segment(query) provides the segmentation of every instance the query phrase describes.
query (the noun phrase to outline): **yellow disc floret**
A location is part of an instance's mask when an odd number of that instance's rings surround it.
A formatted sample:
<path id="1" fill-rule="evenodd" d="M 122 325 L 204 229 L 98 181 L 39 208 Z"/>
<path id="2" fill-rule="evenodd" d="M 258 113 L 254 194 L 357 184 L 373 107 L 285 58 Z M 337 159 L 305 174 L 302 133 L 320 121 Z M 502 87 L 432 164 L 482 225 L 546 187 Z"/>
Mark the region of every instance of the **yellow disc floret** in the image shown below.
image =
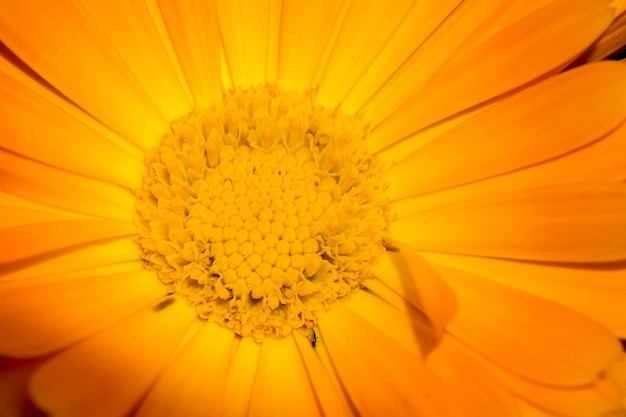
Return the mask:
<path id="1" fill-rule="evenodd" d="M 384 250 L 382 242 L 389 215 L 379 163 L 363 148 L 368 129 L 360 119 L 343 115 L 337 110 L 316 106 L 310 95 L 281 91 L 272 87 L 228 92 L 220 105 L 203 111 L 196 111 L 172 123 L 171 130 L 147 156 L 147 172 L 143 179 L 143 188 L 137 191 L 139 242 L 150 270 L 154 270 L 171 292 L 181 295 L 196 309 L 199 317 L 217 322 L 243 336 L 251 336 L 260 341 L 267 335 L 283 336 L 299 328 L 312 328 L 320 316 L 334 301 L 359 289 Z"/>

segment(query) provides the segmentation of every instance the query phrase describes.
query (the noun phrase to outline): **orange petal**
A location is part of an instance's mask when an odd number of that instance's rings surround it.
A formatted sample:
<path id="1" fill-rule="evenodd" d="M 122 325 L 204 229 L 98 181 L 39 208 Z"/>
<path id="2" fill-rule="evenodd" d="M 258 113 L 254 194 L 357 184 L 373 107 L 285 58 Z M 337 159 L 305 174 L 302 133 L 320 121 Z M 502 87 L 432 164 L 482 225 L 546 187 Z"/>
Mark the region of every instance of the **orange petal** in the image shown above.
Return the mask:
<path id="1" fill-rule="evenodd" d="M 347 398 L 344 393 L 340 382 L 333 368 L 330 364 L 324 344 L 319 335 L 315 335 L 318 339 L 315 348 L 313 348 L 310 337 L 306 337 L 299 333 L 294 333 L 294 339 L 296 343 L 310 379 L 311 384 L 323 416 L 352 416 L 353 412 Z"/>
<path id="2" fill-rule="evenodd" d="M 427 366 L 437 375 L 450 390 L 452 394 L 452 401 L 457 401 L 468 416 L 477 417 L 493 416 L 504 417 L 516 417 L 520 415 L 517 402 L 508 390 L 485 368 L 457 347 L 450 336 L 444 336 L 441 341 L 428 357 L 426 361 Z"/>
<path id="3" fill-rule="evenodd" d="M 392 200 L 405 198 L 462 185 L 534 165 L 570 152 L 599 138 L 612 130 L 626 118 L 626 66 L 615 63 L 606 62 L 578 68 L 542 82 L 506 99 L 451 129 L 391 167 L 385 174 L 390 184 L 388 195 Z M 403 180 L 410 176 L 412 181 Z"/>
<path id="4" fill-rule="evenodd" d="M 176 416 L 195 417 L 218 416 L 222 415 L 223 399 L 225 387 L 224 382 L 227 376 L 230 359 L 230 353 L 235 336 L 233 332 L 214 323 L 208 323 L 204 322 L 198 331 L 173 360 L 142 403 L 136 415 L 137 417 Z"/>
<path id="5" fill-rule="evenodd" d="M 361 291 L 358 293 L 350 296 L 345 305 L 371 324 L 376 327 L 378 331 L 384 334 L 417 358 L 424 359 L 439 341 L 439 337 L 415 309 L 407 308 L 399 308 L 389 303 L 374 292 Z"/>
<path id="6" fill-rule="evenodd" d="M 174 51 L 170 49 L 168 34 L 161 30 L 161 18 L 158 7 L 150 7 L 155 3 L 145 2 L 127 2 L 113 7 L 105 0 L 90 0 L 81 4 L 106 36 L 165 119 L 169 121 L 190 111 L 193 106 L 190 93 L 175 57 Z"/>
<path id="7" fill-rule="evenodd" d="M 286 337 L 279 340 L 271 337 L 263 341 L 250 402 L 249 415 L 258 416 L 287 416 L 292 414 L 305 417 L 310 417 L 322 416 L 314 394 L 313 389 L 302 358 L 293 337 Z"/>
<path id="8" fill-rule="evenodd" d="M 120 416 L 128 414 L 154 382 L 195 317 L 195 312 L 182 299 L 168 298 L 177 300 L 166 305 L 162 301 L 141 311 L 79 344 L 56 355 L 36 372 L 31 382 L 31 393 L 37 405 L 46 411 L 60 417 L 86 416 L 101 417 Z"/>
<path id="9" fill-rule="evenodd" d="M 611 416 L 617 416 L 622 414 L 611 414 L 621 409 L 621 398 L 615 385 L 604 375 L 590 384 L 578 387 L 569 387 L 549 386 L 535 383 L 499 367 L 490 362 L 483 357 L 471 351 L 465 346 L 451 338 L 452 344 L 458 349 L 473 357 L 498 378 L 502 384 L 513 393 L 524 400 L 535 405 L 548 412 L 561 416 L 584 417 Z"/>
<path id="10" fill-rule="evenodd" d="M 611 21 L 612 10 L 608 8 L 606 1 L 590 0 L 559 0 L 549 4 L 515 23 L 438 72 L 425 87 L 412 96 L 407 102 L 372 132 L 370 149 L 377 151 L 431 124 L 525 84 L 548 72 L 556 69 L 571 60 L 604 31 Z M 544 47 L 558 44 L 559 48 Z"/>
<path id="11" fill-rule="evenodd" d="M 134 214 L 134 197 L 128 190 L 112 184 L 95 180 L 33 161 L 0 149 L 0 190 L 47 205 L 97 217 L 116 219 L 130 219 Z"/>
<path id="12" fill-rule="evenodd" d="M 32 210 L 26 210 L 22 208 L 7 206 L 0 206 L 0 229 L 5 229 L 18 226 L 41 222 L 51 222 L 65 220 L 75 220 L 75 217 L 42 211 Z"/>
<path id="13" fill-rule="evenodd" d="M 456 269 L 433 264 L 452 286 L 459 301 L 459 311 L 447 328 L 448 332 L 492 362 L 510 371 L 528 379 L 550 385 L 577 386 L 593 383 L 608 367 L 610 363 L 621 356 L 621 348 L 619 342 L 607 329 L 583 315 L 551 301 L 486 280 Z"/>
<path id="14" fill-rule="evenodd" d="M 246 416 L 248 413 L 253 385 L 256 379 L 256 375 L 260 356 L 261 346 L 251 338 L 246 337 L 238 339 L 239 343 L 234 346 L 229 369 L 228 377 L 226 381 L 226 391 L 224 399 L 224 405 L 223 416 Z"/>
<path id="15" fill-rule="evenodd" d="M 158 0 L 158 5 L 160 9 L 183 72 L 197 106 L 205 107 L 221 99 L 222 89 L 220 63 L 220 41 L 215 0 L 205 1 L 192 1 Z"/>
<path id="16" fill-rule="evenodd" d="M 84 220 L 67 220 L 41 223 L 37 223 L 0 230 L 0 246 L 2 250 L 0 254 L 0 265 L 18 261 L 77 246 L 81 244 L 137 234 L 136 228 L 131 222 L 107 220 L 98 221 Z"/>
<path id="17" fill-rule="evenodd" d="M 612 366 L 608 373 L 608 376 L 613 383 L 618 389 L 621 395 L 622 401 L 622 406 L 626 409 L 626 357 L 622 357 L 621 359 Z"/>
<path id="18" fill-rule="evenodd" d="M 252 2 L 243 7 L 234 2 L 217 2 L 219 25 L 230 74 L 235 86 L 251 87 L 260 83 L 273 83 L 276 78 L 278 59 L 278 51 L 281 9 L 279 2 L 275 0 L 260 2 Z"/>
<path id="19" fill-rule="evenodd" d="M 22 417 L 35 415 L 34 411 L 28 399 L 27 386 L 28 380 L 36 368 L 41 364 L 42 360 L 17 360 L 4 358 L 0 358 L 0 409 L 3 417 Z"/>
<path id="20" fill-rule="evenodd" d="M 462 201 L 509 191 L 567 183 L 599 181 L 621 181 L 626 178 L 626 123 L 622 123 L 616 130 L 599 140 L 584 147 L 552 160 L 507 174 L 417 197 L 394 202 L 394 209 L 401 218 L 413 213 L 422 212 L 444 205 L 448 205 Z"/>
<path id="21" fill-rule="evenodd" d="M 66 0 L 53 2 L 25 2 L 17 0 L 8 0 L 0 3 L 0 37 L 6 45 L 34 70 L 74 102 L 122 136 L 127 138 L 138 147 L 146 150 L 167 131 L 167 122 L 147 94 L 136 75 L 146 75 L 149 81 L 158 79 L 157 74 L 162 74 L 160 65 L 150 69 L 155 74 L 134 74 L 118 47 L 109 37 L 115 34 L 108 28 L 102 28 L 79 0 Z M 138 58 L 150 56 L 153 44 L 148 47 L 142 45 L 134 51 Z M 120 27 L 122 36 L 136 37 L 141 34 L 131 26 L 125 30 Z M 118 9 L 108 7 L 113 15 Z M 169 92 L 166 87 L 162 92 Z"/>
<path id="22" fill-rule="evenodd" d="M 319 324 L 321 335 L 337 373 L 352 402 L 361 416 L 376 416 L 387 415 L 402 416 L 417 415 L 421 417 L 460 416 L 464 415 L 455 403 L 450 402 L 450 395 L 439 380 L 434 377 L 422 362 L 367 321 L 338 301 Z"/>
<path id="23" fill-rule="evenodd" d="M 141 185 L 141 173 L 144 169 L 142 153 L 109 130 L 101 126 L 82 111 L 17 71 L 13 68 L 6 68 L 0 60 L 0 144 L 3 148 L 37 161 L 92 178 L 130 188 Z"/>
<path id="24" fill-rule="evenodd" d="M 409 243 L 418 250 L 544 261 L 563 262 L 599 262 L 626 259 L 626 216 L 626 183 L 580 183 L 530 189 L 499 194 L 444 206 L 396 220 L 390 225 L 390 237 Z"/>
<path id="25" fill-rule="evenodd" d="M 51 256 L 46 256 L 6 265 L 0 268 L 0 281 L 5 282 L 23 280 L 27 278 L 48 277 L 55 275 L 66 275 L 78 271 L 105 268 L 112 266 L 140 260 L 141 254 L 133 237 L 127 237 L 98 242 L 86 243 L 60 253 L 55 253 Z"/>
<path id="26" fill-rule="evenodd" d="M 462 270 L 481 277 L 554 301 L 580 312 L 604 325 L 621 338 L 626 337 L 626 323 L 622 317 L 626 317 L 626 269 L 623 265 L 607 264 L 573 265 L 534 263 L 477 257 L 428 253 L 423 254 L 428 261 Z"/>
<path id="27" fill-rule="evenodd" d="M 137 272 L 80 279 L 6 289 L 0 292 L 0 350 L 2 354 L 18 357 L 36 356 L 55 351 L 78 341 L 132 314 L 149 303 L 165 295 L 166 291 L 165 287 L 159 283 L 150 271 Z"/>
<path id="28" fill-rule="evenodd" d="M 435 330 L 441 331 L 456 312 L 456 301 L 455 296 L 449 286 L 431 266 L 418 253 L 406 244 L 394 240 L 393 245 L 399 249 L 401 257 L 390 251 L 373 270 L 374 274 L 382 281 L 396 292 L 405 298 L 425 315 Z"/>

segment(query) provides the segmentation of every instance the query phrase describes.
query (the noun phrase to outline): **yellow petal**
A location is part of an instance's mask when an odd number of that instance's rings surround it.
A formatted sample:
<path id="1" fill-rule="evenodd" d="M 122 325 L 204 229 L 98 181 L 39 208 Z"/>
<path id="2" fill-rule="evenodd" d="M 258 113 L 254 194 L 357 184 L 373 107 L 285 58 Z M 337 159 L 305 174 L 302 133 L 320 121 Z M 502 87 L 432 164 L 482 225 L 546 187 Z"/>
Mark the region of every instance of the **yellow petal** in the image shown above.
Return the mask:
<path id="1" fill-rule="evenodd" d="M 230 353 L 235 336 L 233 332 L 214 323 L 208 323 L 204 322 L 197 333 L 193 336 L 173 360 L 142 403 L 137 413 L 137 417 L 176 416 L 195 417 L 218 416 L 222 415 L 223 400 L 226 378 L 230 361 Z"/>
<path id="2" fill-rule="evenodd" d="M 501 0 L 488 0 L 479 2 L 458 1 L 429 3 L 425 4 L 426 9 L 422 9 L 423 2 L 417 3 L 411 16 L 418 21 L 409 21 L 405 31 L 414 23 L 424 28 L 415 39 L 407 38 L 399 38 L 405 46 L 395 45 L 400 49 L 399 53 L 408 53 L 408 57 L 400 56 L 391 62 L 401 62 L 400 68 L 387 68 L 384 60 L 373 67 L 381 67 L 381 74 L 375 78 L 383 85 L 376 84 L 364 86 L 369 94 L 375 93 L 365 104 L 362 110 L 373 125 L 377 126 L 419 90 L 424 87 L 463 42 L 497 7 Z M 413 46 L 409 51 L 403 52 L 407 45 Z M 397 140 L 401 138 L 391 138 Z M 422 15 L 423 10 L 426 14 Z"/>
<path id="3" fill-rule="evenodd" d="M 409 243 L 418 250 L 519 259 L 560 262 L 599 262 L 626 259 L 626 216 L 626 183 L 581 183 L 531 189 L 499 194 L 444 206 L 396 220 L 390 226 L 390 237 Z"/>
<path id="4" fill-rule="evenodd" d="M 348 113 L 358 113 L 373 96 L 380 95 L 385 99 L 378 97 L 371 104 L 373 121 L 379 121 L 377 112 L 391 113 L 400 103 L 401 97 L 405 99 L 430 77 L 464 37 L 480 20 L 484 13 L 489 13 L 492 2 L 472 3 L 455 0 L 422 0 L 413 4 L 401 19 L 389 24 L 393 31 L 380 47 L 376 54 L 372 56 L 370 51 L 364 51 L 355 58 L 362 67 L 358 72 L 352 69 L 352 58 L 349 67 L 352 77 L 358 76 L 352 83 L 338 86 L 346 97 L 341 101 L 341 108 Z M 349 38 L 359 48 L 368 48 L 366 39 L 374 34 L 366 29 L 365 36 L 356 36 L 350 32 L 344 32 L 343 36 Z M 380 3 L 376 7 L 387 7 L 387 3 Z M 372 24 L 378 26 L 382 23 L 378 21 Z M 432 35 L 436 30 L 438 35 Z"/>
<path id="5" fill-rule="evenodd" d="M 362 74 L 377 56 L 397 29 L 414 2 L 405 0 L 391 2 L 352 2 L 344 20 L 340 22 L 339 31 L 331 52 L 322 77 L 319 83 L 319 89 L 316 96 L 317 101 L 328 108 L 337 106 L 354 85 L 358 83 Z"/>
<path id="6" fill-rule="evenodd" d="M 244 8 L 236 2 L 226 1 L 218 2 L 218 11 L 219 25 L 230 74 L 235 86 L 251 87 L 260 83 L 273 83 L 276 77 L 278 58 L 278 43 L 280 24 L 281 6 L 277 0 L 267 0 L 256 2 L 248 2 Z"/>
<path id="7" fill-rule="evenodd" d="M 428 253 L 422 254 L 428 261 L 463 270 L 478 276 L 557 302 L 580 312 L 604 325 L 620 337 L 626 337 L 626 324 L 623 319 L 626 315 L 626 270 L 623 266 L 610 264 L 571 265 L 535 263 L 477 257 Z"/>
<path id="8" fill-rule="evenodd" d="M 612 10 L 607 8 L 606 1 L 588 0 L 558 0 L 544 7 L 515 23 L 438 72 L 425 87 L 412 96 L 407 102 L 372 132 L 370 149 L 374 151 L 381 149 L 431 124 L 525 84 L 561 66 L 571 60 L 606 29 L 611 20 Z M 560 48 L 550 48 L 544 46 L 558 44 Z M 564 38 L 563 33 L 571 34 Z"/>
<path id="9" fill-rule="evenodd" d="M 500 175 L 549 160 L 581 147 L 601 137 L 612 130 L 626 118 L 626 66 L 607 62 L 582 67 L 551 78 L 505 100 L 453 128 L 416 151 L 389 169 L 385 176 L 390 181 L 389 199 L 401 199 L 457 186 Z M 410 176 L 412 181 L 403 180 Z M 588 92 L 581 96 L 580 91 Z"/>
<path id="10" fill-rule="evenodd" d="M 266 338 L 262 345 L 250 402 L 249 415 L 268 416 L 278 416 L 295 414 L 299 416 L 322 416 L 301 356 L 293 337 L 287 337 L 282 339 Z"/>
<path id="11" fill-rule="evenodd" d="M 454 294 L 449 286 L 429 264 L 422 258 L 420 254 L 406 244 L 396 241 L 392 244 L 397 247 L 400 253 L 399 255 L 389 251 L 374 268 L 373 272 L 379 279 L 412 304 L 424 314 L 435 330 L 441 331 L 456 312 L 456 300 Z"/>
<path id="12" fill-rule="evenodd" d="M 2 250 L 0 254 L 0 264 L 10 263 L 66 249 L 86 243 L 136 234 L 136 228 L 132 223 L 121 221 L 109 221 L 67 220 L 41 223 L 37 223 L 0 230 L 0 246 Z"/>
<path id="13" fill-rule="evenodd" d="M 56 355 L 38 370 L 31 381 L 30 391 L 37 405 L 47 412 L 60 417 L 86 416 L 101 417 L 119 416 L 128 414 L 154 382 L 189 326 L 195 319 L 195 312 L 180 298 L 167 305 L 161 302 L 144 309 L 119 323 Z"/>
<path id="14" fill-rule="evenodd" d="M 313 2 L 285 1 L 282 7 L 277 84 L 284 88 L 302 91 L 311 89 L 316 72 L 321 70 L 320 66 L 324 63 L 324 56 L 329 54 L 324 51 L 332 44 L 331 37 L 336 30 L 335 26 L 342 19 L 347 7 L 346 3 L 330 0 Z"/>
<path id="15" fill-rule="evenodd" d="M 149 271 L 144 271 L 73 280 L 13 288 L 0 291 L 0 352 L 5 355 L 20 357 L 36 356 L 52 352 L 76 342 L 132 314 L 166 294 L 165 288 Z"/>
<path id="16" fill-rule="evenodd" d="M 127 190 L 115 185 L 99 181 L 62 170 L 27 159 L 0 149 L 0 190 L 47 205 L 97 217 L 116 219 L 131 219 L 135 211 L 133 195 Z"/>
<path id="17" fill-rule="evenodd" d="M 155 105 L 144 89 L 148 85 L 142 85 L 115 43 L 108 37 L 114 34 L 101 27 L 85 7 L 77 0 L 66 0 L 53 2 L 25 2 L 17 0 L 8 0 L 0 3 L 0 36 L 5 44 L 42 77 L 86 111 L 140 148 L 147 149 L 167 131 L 167 120 Z M 120 28 L 122 35 L 139 35 L 138 30 L 131 27 L 125 30 Z M 140 46 L 135 52 L 150 56 L 152 47 Z M 161 70 L 158 66 L 150 69 L 158 75 Z M 111 14 L 115 14 L 117 7 L 113 8 L 108 5 Z M 147 80 L 155 80 L 158 76 L 153 77 L 148 74 Z"/>
<path id="18" fill-rule="evenodd" d="M 607 329 L 583 315 L 558 304 L 478 277 L 456 269 L 433 264 L 444 276 L 454 290 L 459 301 L 459 311 L 446 329 L 449 333 L 495 364 L 525 378 L 549 385 L 578 386 L 592 383 L 607 369 L 612 362 L 621 356 L 621 347 L 617 339 Z"/>
<path id="19" fill-rule="evenodd" d="M 450 402 L 450 395 L 439 380 L 434 377 L 422 362 L 382 332 L 341 303 L 336 303 L 319 324 L 324 342 L 336 371 L 359 414 L 365 416 L 376 416 L 387 415 L 402 416 L 417 415 L 421 417 L 450 416 L 462 416 L 463 414 L 456 404 Z"/>
<path id="20" fill-rule="evenodd" d="M 221 99 L 222 90 L 220 62 L 220 41 L 215 0 L 205 1 L 193 1 L 157 0 L 171 40 L 195 102 L 197 106 L 205 107 Z"/>

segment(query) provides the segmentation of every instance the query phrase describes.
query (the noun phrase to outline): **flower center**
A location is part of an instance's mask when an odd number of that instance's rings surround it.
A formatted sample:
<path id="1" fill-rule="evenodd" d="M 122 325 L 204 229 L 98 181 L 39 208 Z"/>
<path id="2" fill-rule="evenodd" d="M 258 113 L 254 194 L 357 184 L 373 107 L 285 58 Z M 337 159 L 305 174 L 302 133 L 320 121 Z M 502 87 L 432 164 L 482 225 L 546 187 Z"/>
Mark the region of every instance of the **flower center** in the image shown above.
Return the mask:
<path id="1" fill-rule="evenodd" d="M 358 290 L 371 275 L 369 269 L 383 253 L 382 239 L 390 216 L 384 193 L 381 164 L 363 149 L 368 130 L 362 120 L 314 105 L 311 95 L 280 91 L 273 86 L 227 93 L 221 105 L 202 111 L 195 111 L 172 123 L 171 130 L 148 154 L 142 189 L 136 192 L 140 235 L 139 240 L 147 265 L 172 292 L 184 297 L 196 310 L 199 317 L 217 322 L 242 336 L 251 336 L 260 342 L 266 335 L 284 336 L 297 329 L 310 332 L 323 312 L 336 300 Z"/>

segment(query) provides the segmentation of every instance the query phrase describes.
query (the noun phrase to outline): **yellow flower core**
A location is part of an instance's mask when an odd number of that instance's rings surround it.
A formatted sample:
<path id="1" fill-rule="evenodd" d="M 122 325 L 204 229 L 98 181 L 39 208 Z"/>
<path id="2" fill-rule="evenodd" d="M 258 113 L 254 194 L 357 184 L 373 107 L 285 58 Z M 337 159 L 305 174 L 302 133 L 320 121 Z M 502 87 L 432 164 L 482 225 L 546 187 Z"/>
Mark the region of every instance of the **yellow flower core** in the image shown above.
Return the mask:
<path id="1" fill-rule="evenodd" d="M 296 329 L 309 332 L 320 316 L 334 301 L 359 289 L 384 250 L 382 240 L 389 218 L 381 164 L 363 149 L 368 127 L 359 118 L 341 115 L 341 111 L 314 105 L 312 95 L 283 91 L 269 86 L 256 89 L 238 90 L 226 94 L 222 103 L 206 110 L 197 110 L 172 123 L 171 130 L 148 154 L 142 189 L 137 191 L 139 241 L 149 269 L 154 271 L 171 292 L 184 297 L 196 310 L 199 317 L 219 323 L 242 336 L 251 336 L 260 342 L 266 335 L 284 336 Z"/>

